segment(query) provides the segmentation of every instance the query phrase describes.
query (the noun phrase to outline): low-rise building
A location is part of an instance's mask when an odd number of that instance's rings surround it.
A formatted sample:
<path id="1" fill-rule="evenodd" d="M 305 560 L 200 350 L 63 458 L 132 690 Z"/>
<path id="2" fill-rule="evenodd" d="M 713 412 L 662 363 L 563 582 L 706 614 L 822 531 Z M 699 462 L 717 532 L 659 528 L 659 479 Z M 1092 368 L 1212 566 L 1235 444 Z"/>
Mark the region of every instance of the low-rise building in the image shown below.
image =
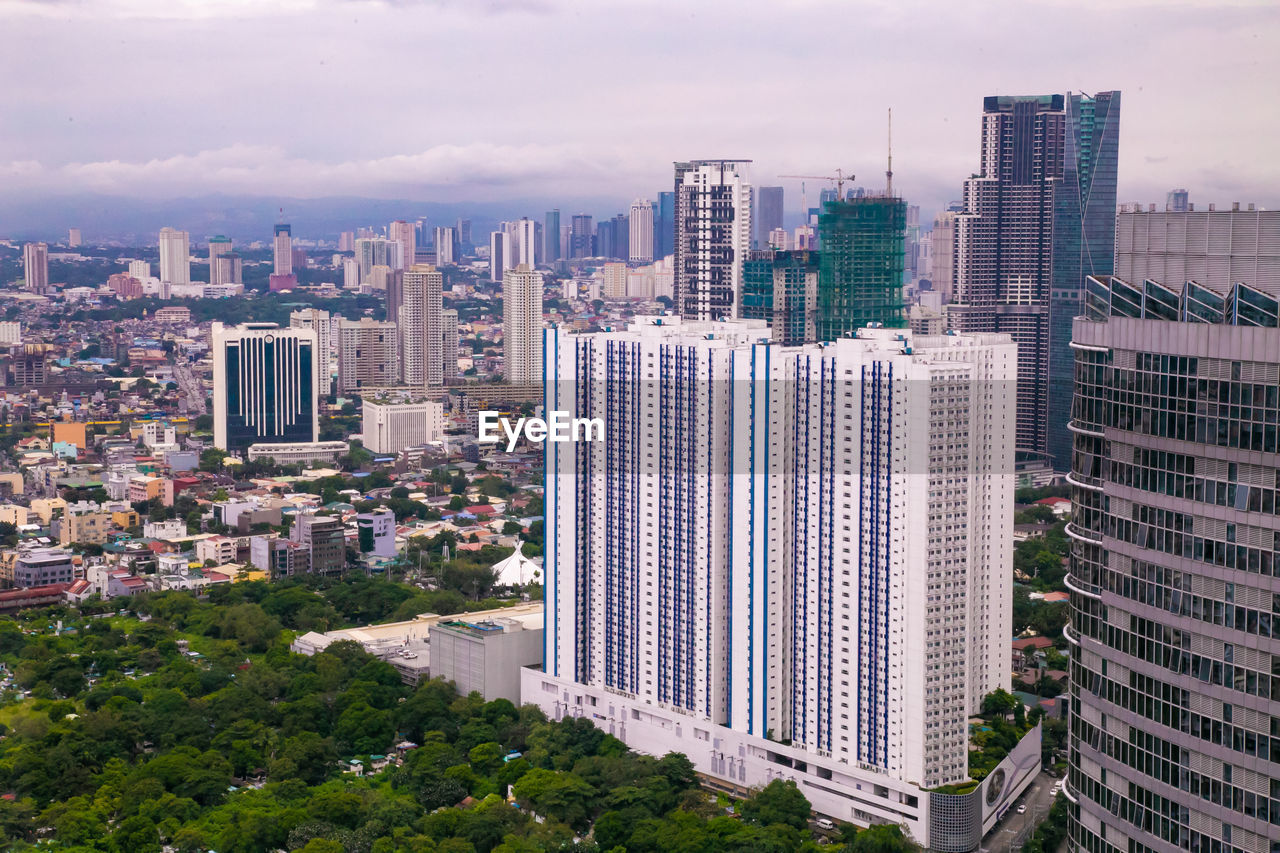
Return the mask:
<path id="1" fill-rule="evenodd" d="M 544 627 L 541 618 L 499 618 L 480 620 L 472 618 L 443 621 L 432 627 L 429 634 L 431 676 L 453 682 L 461 696 L 477 692 L 487 701 L 504 698 L 519 706 L 521 671 L 524 667 L 542 664 Z"/>
<path id="2" fill-rule="evenodd" d="M 290 540 L 306 547 L 310 555 L 309 571 L 314 574 L 339 574 L 346 568 L 346 541 L 345 526 L 338 516 L 303 513 L 296 516 L 290 531 Z"/>
<path id="3" fill-rule="evenodd" d="M 73 555 L 68 551 L 58 548 L 35 548 L 18 554 L 13 566 L 12 585 L 19 588 L 43 586 L 53 584 L 70 584 L 75 578 Z"/>
<path id="4" fill-rule="evenodd" d="M 389 508 L 381 507 L 370 512 L 357 514 L 358 545 L 362 554 L 371 554 L 378 557 L 394 557 L 396 553 L 395 535 L 396 525 L 394 513 Z"/>
<path id="5" fill-rule="evenodd" d="M 236 562 L 238 551 L 236 538 L 224 536 L 214 536 L 210 538 L 198 541 L 195 546 L 195 559 L 202 564 L 206 564 L 212 560 L 216 566 Z"/>
<path id="6" fill-rule="evenodd" d="M 145 538 L 165 540 L 184 537 L 188 535 L 188 530 L 186 522 L 180 519 L 172 519 L 167 521 L 155 522 L 148 521 L 143 527 L 143 534 Z"/>
<path id="7" fill-rule="evenodd" d="M 385 399 L 365 399 L 363 406 L 362 429 L 364 446 L 373 453 L 394 454 L 410 447 L 441 441 L 443 437 L 443 408 L 440 402 L 432 400 L 405 400 Z"/>
<path id="8" fill-rule="evenodd" d="M 111 513 L 79 508 L 75 510 L 68 510 L 55 522 L 59 544 L 65 547 L 74 544 L 102 544 L 106 542 L 110 533 L 117 529 L 113 523 Z"/>

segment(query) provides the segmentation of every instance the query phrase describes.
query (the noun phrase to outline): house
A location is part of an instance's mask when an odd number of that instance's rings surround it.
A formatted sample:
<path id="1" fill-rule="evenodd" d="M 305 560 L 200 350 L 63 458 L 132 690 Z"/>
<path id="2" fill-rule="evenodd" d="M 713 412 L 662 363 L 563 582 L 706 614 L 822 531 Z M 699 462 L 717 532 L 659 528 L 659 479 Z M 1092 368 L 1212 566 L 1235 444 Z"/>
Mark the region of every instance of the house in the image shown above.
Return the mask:
<path id="1" fill-rule="evenodd" d="M 1045 506 L 1051 509 L 1056 517 L 1060 517 L 1069 516 L 1072 507 L 1072 503 L 1068 498 L 1062 497 L 1048 497 L 1035 502 L 1035 505 Z"/>

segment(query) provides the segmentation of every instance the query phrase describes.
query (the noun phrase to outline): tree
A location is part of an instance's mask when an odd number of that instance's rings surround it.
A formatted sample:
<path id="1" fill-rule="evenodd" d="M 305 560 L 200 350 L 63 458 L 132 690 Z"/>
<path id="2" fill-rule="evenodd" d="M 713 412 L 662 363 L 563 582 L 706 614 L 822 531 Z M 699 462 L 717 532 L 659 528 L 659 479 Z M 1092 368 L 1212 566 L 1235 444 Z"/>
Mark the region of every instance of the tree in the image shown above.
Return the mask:
<path id="1" fill-rule="evenodd" d="M 216 473 L 222 468 L 223 462 L 228 455 L 227 452 L 217 448 L 207 448 L 201 452 L 199 466 L 199 470 L 211 473 Z"/>
<path id="2" fill-rule="evenodd" d="M 900 826 L 892 824 L 878 824 L 859 831 L 845 847 L 846 853 L 916 853 L 920 848 L 904 834 Z"/>
<path id="3" fill-rule="evenodd" d="M 519 802 L 526 803 L 539 814 L 559 820 L 573 828 L 577 832 L 585 832 L 589 826 L 593 803 L 597 793 L 593 787 L 572 773 L 538 769 L 531 770 L 513 786 L 513 792 Z"/>
<path id="4" fill-rule="evenodd" d="M 774 779 L 769 784 L 741 803 L 741 812 L 744 818 L 762 826 L 782 824 L 802 830 L 806 828 L 811 811 L 810 803 L 799 790 L 795 782 L 791 780 Z"/>
<path id="5" fill-rule="evenodd" d="M 1017 698 L 1001 688 L 984 696 L 980 709 L 983 717 L 1006 717 L 1012 713 L 1019 703 Z"/>

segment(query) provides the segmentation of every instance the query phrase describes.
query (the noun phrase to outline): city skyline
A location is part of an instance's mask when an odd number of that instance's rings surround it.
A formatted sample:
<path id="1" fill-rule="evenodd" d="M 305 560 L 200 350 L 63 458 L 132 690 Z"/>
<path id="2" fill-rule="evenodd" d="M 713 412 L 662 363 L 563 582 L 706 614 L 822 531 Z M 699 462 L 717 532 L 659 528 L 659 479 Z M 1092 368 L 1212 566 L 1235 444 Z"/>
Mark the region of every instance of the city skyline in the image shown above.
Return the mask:
<path id="1" fill-rule="evenodd" d="M 405 3 L 157 4 L 146 0 L 88 5 L 5 0 L 0 11 L 15 44 L 0 66 L 27 84 L 4 112 L 17 133 L 0 142 L 0 174 L 15 199 L 53 192 L 115 193 L 142 198 L 244 193 L 306 197 L 341 195 L 476 203 L 516 197 L 565 208 L 577 199 L 642 197 L 664 187 L 671 162 L 688 158 L 748 157 L 756 161 L 755 183 L 786 186 L 790 211 L 799 209 L 800 181 L 774 179 L 776 173 L 828 174 L 837 167 L 854 171 L 870 189 L 883 182 L 886 107 L 894 107 L 895 181 L 904 198 L 921 205 L 926 217 L 958 196 L 960 182 L 976 168 L 977 106 L 986 95 L 1114 89 L 1130 92 L 1118 198 L 1128 201 L 1156 201 L 1172 187 L 1187 186 L 1198 199 L 1280 204 L 1280 169 L 1266 156 L 1265 143 L 1280 119 L 1246 105 L 1262 92 L 1247 85 L 1280 25 L 1280 9 L 1191 3 L 1168 7 L 1155 19 L 1133 4 L 1094 4 L 1081 13 L 1045 5 L 1042 26 L 1056 32 L 1049 44 L 1009 46 L 1015 25 L 982 13 L 985 3 L 929 7 L 927 28 L 912 9 L 866 4 L 848 16 L 858 51 L 829 51 L 812 39 L 836 10 L 823 2 L 803 5 L 815 27 L 778 29 L 766 11 L 747 7 L 731 18 L 705 11 L 683 28 L 671 27 L 673 9 L 622 7 L 606 19 L 555 3 L 428 7 Z M 568 63 L 615 62 L 658 45 L 684 59 L 637 82 L 603 90 L 595 78 L 562 95 L 544 93 L 516 109 L 522 121 L 462 121 L 473 86 L 523 61 L 551 76 Z M 424 69 L 455 83 L 439 89 L 437 108 L 405 117 L 395 135 L 311 133 L 317 122 L 331 123 L 334 86 L 357 87 L 370 102 L 401 103 L 401 93 L 382 84 L 402 38 L 439 40 L 439 65 Z M 742 84 L 697 112 L 677 106 L 679 86 L 697 87 L 717 64 L 703 42 L 713 26 L 730 29 L 726 42 L 749 45 L 768 75 L 743 68 Z M 69 97 L 59 81 L 80 62 L 123 43 L 133 60 L 108 64 Z M 280 61 L 315 72 L 291 74 L 268 109 L 236 94 L 270 76 Z M 785 103 L 813 129 L 799 139 L 764 103 Z M 151 121 L 120 121 L 121 91 L 150 93 L 135 109 Z M 244 28 L 244 19 L 293 28 L 294 40 L 257 50 L 274 26 Z M 1169 53 L 1214 56 L 1220 73 L 1200 74 L 1194 62 L 1167 64 Z M 954 54 L 977 42 L 983 60 L 973 69 L 956 68 Z M 573 123 L 572 135 L 555 115 L 590 108 L 595 120 Z M 1227 150 L 1219 147 L 1220 128 L 1243 125 Z M 352 36 L 370 28 L 381 34 L 376 50 Z M 225 111 L 209 111 L 198 90 L 229 105 Z M 46 55 L 54 43 L 76 46 L 59 60 Z M 1228 91 L 1212 86 L 1216 78 L 1247 81 Z M 605 38 L 615 25 L 631 34 L 623 43 Z M 1188 102 L 1197 102 L 1197 123 L 1182 120 Z M 224 34 L 235 27 L 231 60 L 227 63 Z M 578 50 L 554 50 L 562 32 Z M 794 95 L 794 79 L 805 79 L 804 96 Z M 180 43 L 184 62 L 167 62 Z M 1129 35 L 1139 26 L 1147 37 L 1136 43 Z M 983 41 L 1001 45 L 1001 51 L 980 50 Z M 202 51 L 206 39 L 225 49 Z M 845 112 L 829 109 L 837 94 Z"/>

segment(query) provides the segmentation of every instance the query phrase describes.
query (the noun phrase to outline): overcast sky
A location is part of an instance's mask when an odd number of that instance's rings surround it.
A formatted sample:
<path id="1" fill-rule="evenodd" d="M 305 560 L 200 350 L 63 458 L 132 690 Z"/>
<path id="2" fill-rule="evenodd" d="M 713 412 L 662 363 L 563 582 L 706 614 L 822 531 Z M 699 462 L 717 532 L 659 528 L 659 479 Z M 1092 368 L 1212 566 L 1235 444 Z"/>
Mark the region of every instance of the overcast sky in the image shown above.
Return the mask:
<path id="1" fill-rule="evenodd" d="M 752 158 L 754 183 L 788 185 L 787 208 L 799 209 L 799 181 L 778 181 L 777 174 L 830 174 L 837 166 L 883 184 L 886 108 L 894 108 L 894 184 L 928 211 L 958 196 L 960 183 L 977 167 L 982 96 L 1122 89 L 1120 201 L 1160 201 L 1169 187 L 1187 186 L 1196 202 L 1245 200 L 1280 207 L 1279 3 L 1063 1 L 1055 2 L 776 0 L 652 2 L 519 0 L 1 0 L 0 193 L 93 191 L 153 198 L 222 192 L 311 197 L 345 194 L 438 201 L 544 198 L 550 202 L 617 196 L 619 205 L 670 186 L 672 160 L 717 157 Z"/>

